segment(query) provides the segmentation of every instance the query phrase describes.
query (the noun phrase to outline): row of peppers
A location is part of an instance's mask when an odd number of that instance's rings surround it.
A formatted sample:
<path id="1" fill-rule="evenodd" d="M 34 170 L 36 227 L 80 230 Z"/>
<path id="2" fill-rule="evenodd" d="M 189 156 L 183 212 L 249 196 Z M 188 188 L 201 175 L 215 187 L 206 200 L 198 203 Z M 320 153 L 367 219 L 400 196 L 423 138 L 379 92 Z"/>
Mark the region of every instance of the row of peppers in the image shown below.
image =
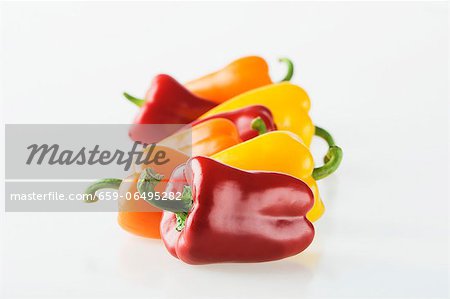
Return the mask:
<path id="1" fill-rule="evenodd" d="M 181 200 L 148 200 L 146 196 L 137 201 L 124 200 L 120 202 L 118 222 L 124 229 L 138 235 L 151 238 L 161 238 L 172 255 L 189 264 L 200 264 L 222 262 L 256 262 L 276 260 L 297 254 L 309 246 L 315 236 L 312 223 L 322 216 L 324 209 L 316 181 L 329 175 L 337 169 L 342 159 L 342 151 L 327 131 L 314 125 L 308 114 L 310 107 L 310 100 L 306 92 L 299 86 L 289 83 L 293 73 L 293 63 L 287 59 L 280 59 L 288 65 L 287 76 L 279 83 L 272 83 L 266 61 L 260 57 L 252 56 L 239 59 L 220 70 L 183 85 L 168 75 L 157 75 L 143 100 L 124 93 L 125 97 L 142 108 L 130 131 L 130 137 L 136 141 L 147 142 L 155 140 L 155 136 L 148 137 L 144 124 L 190 124 L 183 130 L 159 132 L 157 147 L 170 153 L 171 159 L 164 165 L 135 165 L 133 174 L 124 179 L 104 179 L 93 184 L 85 191 L 96 201 L 95 192 L 104 188 L 117 188 L 120 194 L 133 194 L 144 195 L 155 191 L 181 194 Z M 321 137 L 328 143 L 329 148 L 323 166 L 314 168 L 314 162 L 309 147 L 314 135 Z"/>

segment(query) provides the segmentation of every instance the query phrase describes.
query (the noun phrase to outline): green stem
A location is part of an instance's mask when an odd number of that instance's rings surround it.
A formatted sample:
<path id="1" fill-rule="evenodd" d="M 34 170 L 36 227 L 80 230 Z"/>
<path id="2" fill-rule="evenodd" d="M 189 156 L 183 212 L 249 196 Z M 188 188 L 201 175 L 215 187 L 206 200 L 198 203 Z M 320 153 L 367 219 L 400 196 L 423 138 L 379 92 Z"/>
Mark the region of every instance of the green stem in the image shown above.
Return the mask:
<path id="1" fill-rule="evenodd" d="M 261 117 L 257 117 L 253 119 L 251 123 L 251 128 L 254 130 L 258 131 L 258 135 L 261 135 L 267 132 L 267 128 L 265 123 L 262 119 Z"/>
<path id="2" fill-rule="evenodd" d="M 181 201 L 188 204 L 188 208 L 189 210 L 192 206 L 192 194 L 191 187 L 186 185 L 185 184 L 181 197 Z M 176 231 L 181 231 L 185 226 L 185 224 L 188 214 L 187 210 L 186 212 L 180 212 L 176 213 L 176 218 L 177 222 Z"/>
<path id="3" fill-rule="evenodd" d="M 156 185 L 162 180 L 163 176 L 157 173 L 150 168 L 146 168 L 141 174 L 138 181 L 137 185 L 137 189 L 143 199 L 148 203 L 157 208 L 175 213 L 177 217 L 177 230 L 181 230 L 184 226 L 184 223 L 187 216 L 187 213 L 190 209 L 192 205 L 192 199 L 191 188 L 188 186 L 184 186 L 183 192 L 178 200 L 173 199 L 161 198 L 157 199 L 154 195 L 150 197 L 149 193 L 154 193 Z"/>
<path id="4" fill-rule="evenodd" d="M 92 184 L 86 189 L 84 193 L 88 195 L 84 201 L 87 203 L 92 203 L 98 201 L 98 197 L 96 195 L 96 191 L 97 191 L 101 189 L 119 189 L 120 184 L 122 183 L 122 179 L 111 178 L 107 178 L 105 179 L 99 180 Z"/>
<path id="5" fill-rule="evenodd" d="M 334 146 L 336 145 L 334 140 L 332 136 L 329 132 L 322 128 L 317 126 L 315 126 L 315 135 L 322 138 L 323 139 L 327 142 L 328 146 Z"/>
<path id="6" fill-rule="evenodd" d="M 293 75 L 294 71 L 294 65 L 292 61 L 290 59 L 286 58 L 280 58 L 279 61 L 280 62 L 286 63 L 288 68 L 287 74 L 285 76 L 280 82 L 286 81 L 290 81 Z"/>
<path id="7" fill-rule="evenodd" d="M 145 103 L 146 101 L 142 99 L 137 98 L 125 92 L 123 94 L 125 98 L 139 107 L 142 107 Z"/>
<path id="8" fill-rule="evenodd" d="M 343 156 L 343 152 L 341 148 L 335 145 L 334 139 L 330 133 L 324 129 L 320 127 L 316 126 L 315 129 L 315 135 L 324 139 L 327 143 L 329 147 L 328 151 L 324 159 L 325 164 L 323 166 L 314 168 L 312 176 L 315 180 L 319 180 L 324 178 L 328 176 L 337 170 L 342 160 Z"/>

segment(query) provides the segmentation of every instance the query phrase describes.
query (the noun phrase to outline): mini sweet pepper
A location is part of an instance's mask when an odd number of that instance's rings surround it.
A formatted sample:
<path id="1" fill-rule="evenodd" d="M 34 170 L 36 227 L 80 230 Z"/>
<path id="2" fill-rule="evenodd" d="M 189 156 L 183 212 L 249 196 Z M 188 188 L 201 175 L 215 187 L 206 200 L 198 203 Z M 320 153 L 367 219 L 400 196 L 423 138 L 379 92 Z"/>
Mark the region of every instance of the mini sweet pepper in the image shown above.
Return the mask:
<path id="1" fill-rule="evenodd" d="M 153 205 L 166 210 L 163 214 L 160 230 L 163 242 L 172 255 L 189 264 L 203 264 L 229 262 L 261 262 L 281 259 L 300 253 L 310 245 L 314 236 L 314 228 L 305 215 L 313 204 L 313 194 L 307 185 L 300 180 L 286 174 L 262 172 L 248 172 L 228 166 L 206 157 L 193 157 L 184 165 L 175 170 L 166 189 L 167 192 L 181 192 L 182 196 L 180 201 L 148 201 Z M 152 192 L 155 177 L 143 173 L 139 187 L 140 192 Z"/>
<path id="2" fill-rule="evenodd" d="M 209 100 L 216 103 L 221 103 L 244 92 L 273 83 L 269 75 L 268 63 L 263 58 L 256 56 L 247 56 L 234 61 L 222 69 L 204 76 L 198 79 L 189 82 L 185 84 L 186 88 L 198 96 Z M 281 58 L 280 61 L 287 63 L 288 69 L 286 76 L 281 81 L 289 81 L 293 75 L 293 64 L 288 58 Z"/>
<path id="3" fill-rule="evenodd" d="M 149 132 L 148 124 L 188 124 L 215 106 L 215 104 L 192 94 L 182 85 L 173 78 L 167 75 L 161 74 L 154 78 L 151 85 L 146 94 L 144 99 L 138 99 L 124 92 L 126 98 L 141 108 L 139 113 L 130 129 L 129 134 L 134 141 L 139 141 L 147 143 L 157 142 L 175 132 L 176 126 L 171 127 L 169 126 L 164 127 L 167 131 L 155 130 Z"/>

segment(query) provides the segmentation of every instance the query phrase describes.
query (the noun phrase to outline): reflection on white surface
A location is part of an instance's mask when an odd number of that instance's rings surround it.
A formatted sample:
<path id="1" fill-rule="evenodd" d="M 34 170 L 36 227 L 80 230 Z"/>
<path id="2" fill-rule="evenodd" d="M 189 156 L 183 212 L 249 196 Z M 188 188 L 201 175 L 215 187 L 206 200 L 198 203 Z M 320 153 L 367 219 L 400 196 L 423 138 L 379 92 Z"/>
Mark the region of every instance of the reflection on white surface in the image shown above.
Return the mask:
<path id="1" fill-rule="evenodd" d="M 204 298 L 219 297 L 246 298 L 391 297 L 444 298 L 448 296 L 448 146 L 445 142 L 448 124 L 447 81 L 448 74 L 447 15 L 444 3 L 236 3 L 225 4 L 180 4 L 177 10 L 173 4 L 149 3 L 123 3 L 105 4 L 95 3 L 5 4 L 2 15 L 3 51 L 3 120 L 7 123 L 128 123 L 137 110 L 120 97 L 125 88 L 136 95 L 143 94 L 153 74 L 161 71 L 172 73 L 182 81 L 194 78 L 243 54 L 258 53 L 269 59 L 274 78 L 281 77 L 285 70 L 273 63 L 280 54 L 292 57 L 297 68 L 294 80 L 307 90 L 312 100 L 312 117 L 316 123 L 331 131 L 344 151 L 343 165 L 336 175 L 318 183 L 327 209 L 323 218 L 316 223 L 316 240 L 302 255 L 271 263 L 189 266 L 170 256 L 160 242 L 132 236 L 120 229 L 114 213 L 10 213 L 2 216 L 3 239 L 2 264 L 3 285 L 5 297 L 93 297 Z M 314 155 L 319 157 L 324 151 L 323 144 L 315 140 L 313 147 Z"/>

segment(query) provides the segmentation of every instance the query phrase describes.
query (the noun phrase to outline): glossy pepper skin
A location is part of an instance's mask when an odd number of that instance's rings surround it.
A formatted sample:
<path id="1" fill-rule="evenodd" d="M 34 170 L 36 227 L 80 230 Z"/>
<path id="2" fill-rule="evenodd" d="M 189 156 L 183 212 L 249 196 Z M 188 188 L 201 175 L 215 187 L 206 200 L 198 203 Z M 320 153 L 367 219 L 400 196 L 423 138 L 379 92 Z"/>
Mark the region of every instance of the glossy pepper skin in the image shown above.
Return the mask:
<path id="1" fill-rule="evenodd" d="M 216 103 L 221 103 L 235 96 L 252 89 L 266 85 L 268 85 L 272 83 L 269 73 L 268 64 L 263 58 L 256 56 L 250 56 L 248 57 L 244 57 L 234 61 L 222 69 L 204 76 L 198 79 L 189 82 L 185 84 L 186 88 L 196 95 Z"/>
<path id="2" fill-rule="evenodd" d="M 192 191 L 192 204 L 181 231 L 177 230 L 177 218 L 174 213 L 165 211 L 161 223 L 161 233 L 165 246 L 172 255 L 189 264 L 202 264 L 232 262 L 261 262 L 277 260 L 298 254 L 309 246 L 314 236 L 314 227 L 304 216 L 313 204 L 313 195 L 308 186 L 300 180 L 286 174 L 262 172 L 248 172 L 236 169 L 205 157 L 193 157 L 185 165 L 175 170 L 165 191 L 181 192 L 186 184 Z"/>
<path id="3" fill-rule="evenodd" d="M 252 124 L 256 118 L 260 118 L 264 123 L 266 131 L 273 131 L 277 129 L 276 125 L 275 125 L 271 111 L 267 107 L 260 105 L 251 105 L 238 109 L 220 113 L 212 115 L 212 116 L 197 120 L 192 123 L 191 126 L 196 126 L 208 120 L 216 118 L 224 118 L 229 120 L 233 122 L 236 126 L 239 132 L 240 138 L 244 141 L 248 140 L 255 137 L 259 135 L 259 132 L 253 128 Z"/>
<path id="4" fill-rule="evenodd" d="M 292 132 L 301 138 L 305 145 L 309 146 L 315 131 L 314 125 L 308 114 L 310 107 L 310 100 L 306 92 L 300 87 L 287 82 L 283 82 L 262 87 L 241 94 L 221 104 L 202 115 L 200 119 L 206 118 L 217 114 L 243 108 L 250 105 L 262 105 L 266 107 L 272 112 L 274 121 L 278 130 L 284 130 Z"/>
<path id="5" fill-rule="evenodd" d="M 274 131 L 262 135 L 232 147 L 226 149 L 210 157 L 224 164 L 244 170 L 248 170 L 278 172 L 288 174 L 305 182 L 311 189 L 314 195 L 314 205 L 308 213 L 307 218 L 313 222 L 320 218 L 324 212 L 324 206 L 319 194 L 318 187 L 316 181 L 312 176 L 314 169 L 314 160 L 309 150 L 294 133 L 284 131 Z"/>
<path id="6" fill-rule="evenodd" d="M 162 74 L 155 77 L 150 87 L 145 96 L 145 100 L 140 100 L 132 97 L 127 94 L 124 95 L 131 101 L 142 106 L 141 110 L 134 122 L 135 125 L 130 128 L 129 135 L 135 141 L 139 141 L 147 143 L 154 143 L 174 133 L 168 126 L 168 131 L 152 130 L 152 132 L 148 132 L 148 127 L 141 125 L 150 124 L 186 124 L 190 123 L 204 113 L 213 108 L 216 104 L 194 95 L 190 92 L 173 78 L 167 75 Z"/>

